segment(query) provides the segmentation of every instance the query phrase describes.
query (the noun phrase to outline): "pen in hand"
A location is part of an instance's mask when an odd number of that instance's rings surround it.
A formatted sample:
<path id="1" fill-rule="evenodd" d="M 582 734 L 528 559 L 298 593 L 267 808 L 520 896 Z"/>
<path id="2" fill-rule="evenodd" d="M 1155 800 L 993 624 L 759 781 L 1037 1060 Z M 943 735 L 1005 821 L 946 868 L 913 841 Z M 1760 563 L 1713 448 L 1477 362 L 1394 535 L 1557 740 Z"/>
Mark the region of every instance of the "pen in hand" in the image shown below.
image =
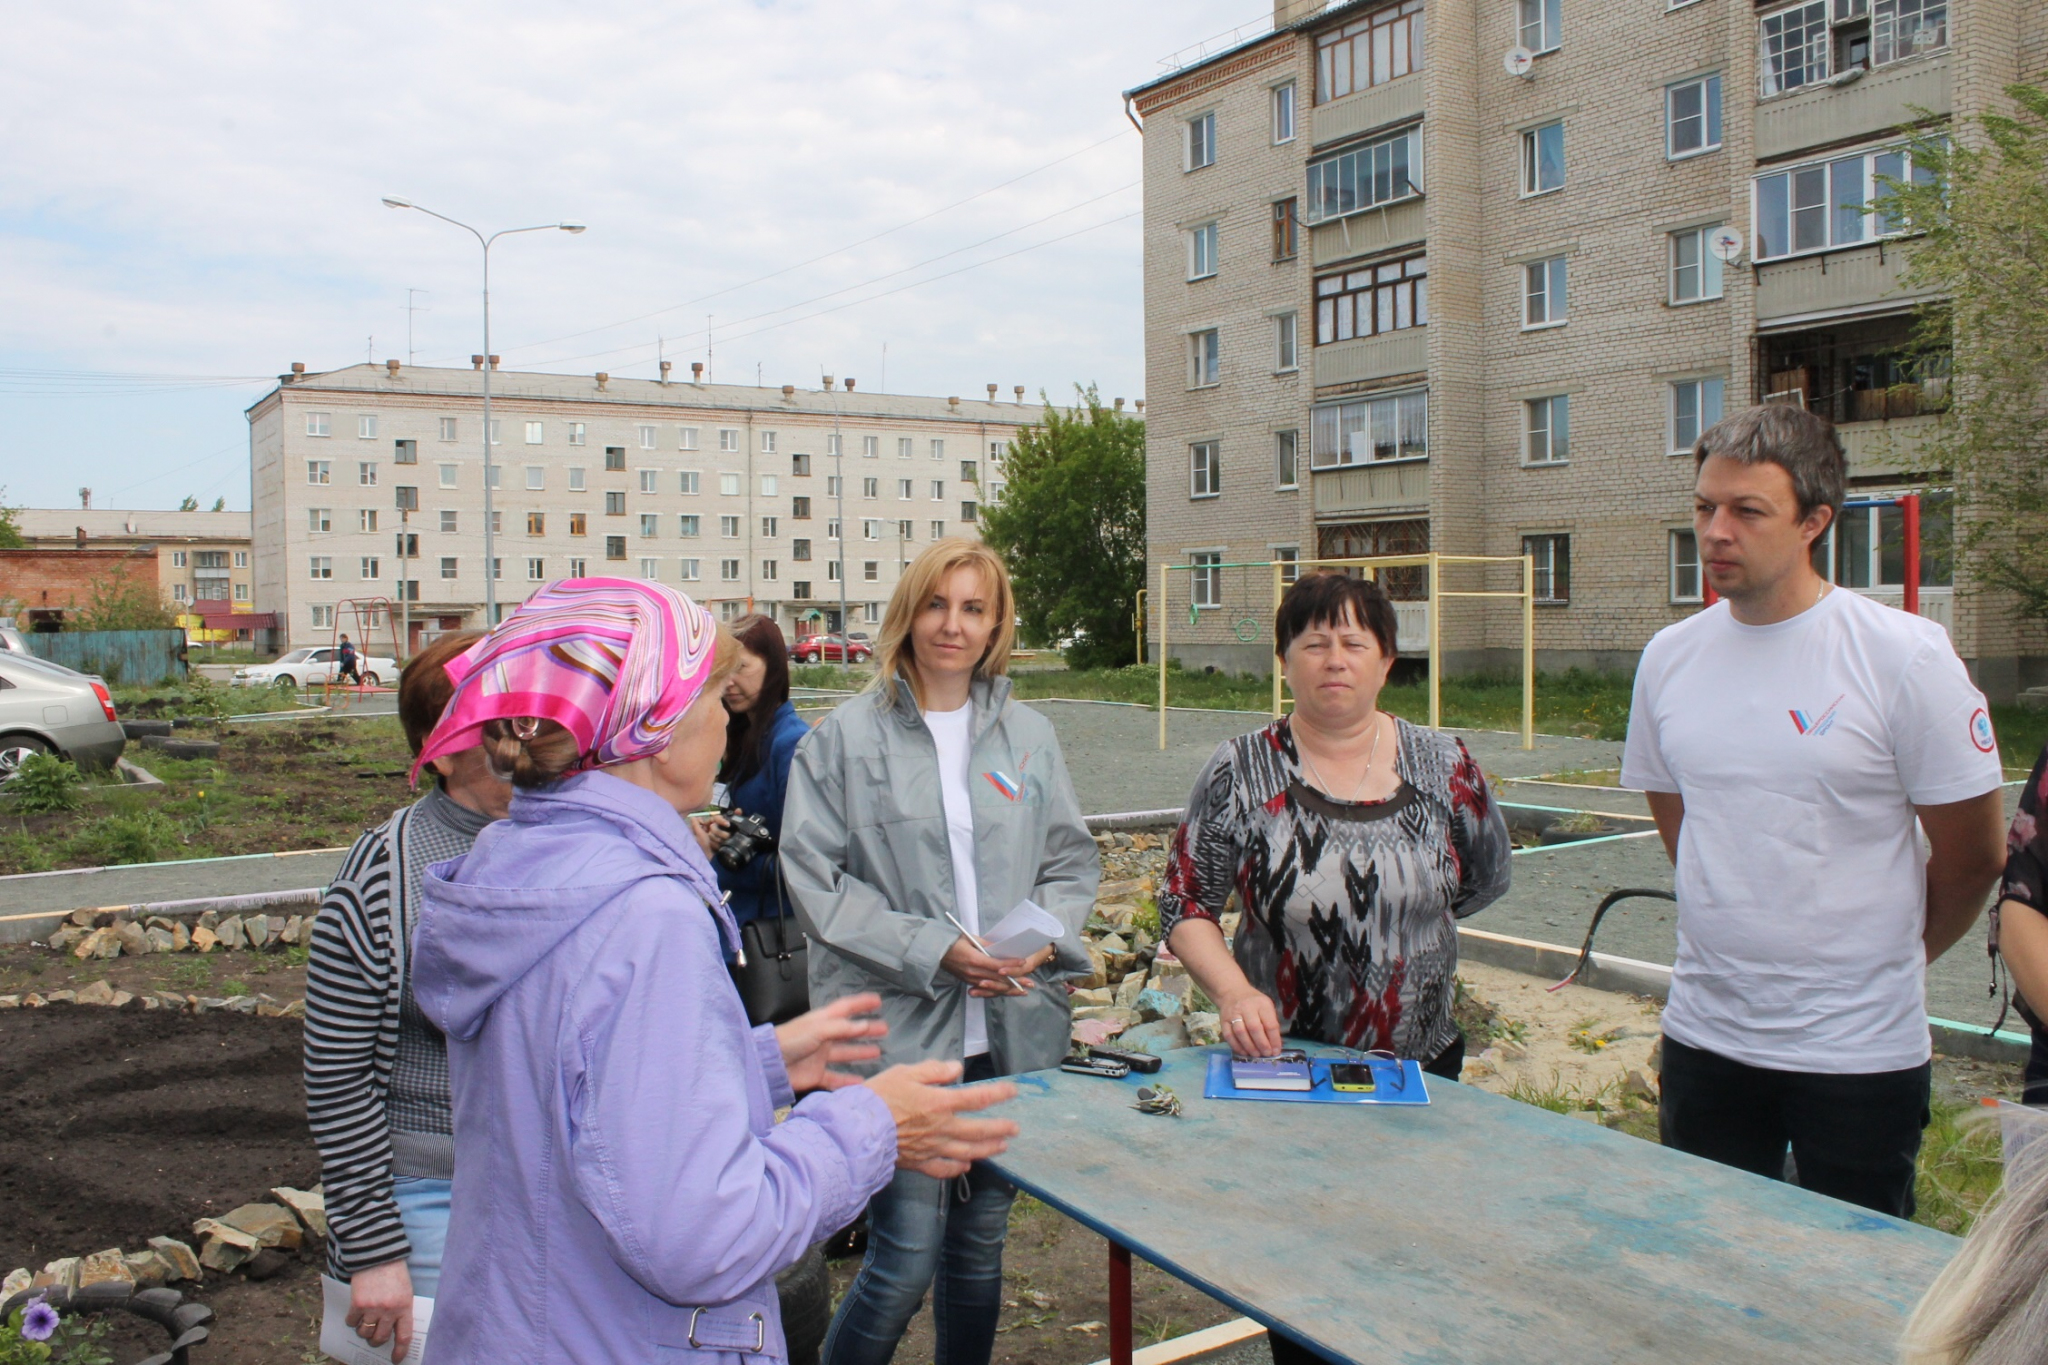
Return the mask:
<path id="1" fill-rule="evenodd" d="M 965 925 L 950 912 L 945 912 L 945 916 L 949 921 L 975 948 L 992 961 L 999 961 L 982 940 L 967 929 Z M 1004 979 L 1021 992 L 1027 992 L 1031 988 L 1012 977 L 1006 977 Z"/>

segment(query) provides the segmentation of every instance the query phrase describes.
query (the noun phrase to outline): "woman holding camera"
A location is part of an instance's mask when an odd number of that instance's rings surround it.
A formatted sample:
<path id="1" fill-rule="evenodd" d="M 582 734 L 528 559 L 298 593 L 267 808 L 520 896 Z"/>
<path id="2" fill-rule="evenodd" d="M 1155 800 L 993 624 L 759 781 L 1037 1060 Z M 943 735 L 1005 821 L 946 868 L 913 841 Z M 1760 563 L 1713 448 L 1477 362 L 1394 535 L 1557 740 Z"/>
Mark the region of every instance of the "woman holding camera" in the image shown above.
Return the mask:
<path id="1" fill-rule="evenodd" d="M 788 882 L 809 935 L 812 998 L 875 992 L 889 1028 L 882 1061 L 964 1060 L 968 1081 L 1053 1067 L 1067 1052 L 1071 1019 L 1062 975 L 1089 969 L 1079 935 L 1100 880 L 1097 851 L 1080 815 L 1051 724 L 1011 699 L 1007 668 L 1013 632 L 1012 595 L 1003 562 L 984 545 L 953 537 L 934 544 L 909 567 L 893 593 L 879 635 L 873 689 L 835 709 L 798 749 L 790 775 L 784 853 Z M 1014 1188 L 979 1163 L 960 1181 L 902 1171 L 870 1204 L 869 1250 L 826 1335 L 826 1365 L 885 1365 L 931 1287 L 937 1365 L 987 1365 L 1002 1303 L 1002 1253 Z M 1021 960 L 994 959 L 978 945 L 977 936 L 1028 897 L 1062 922 L 1061 939 Z"/>

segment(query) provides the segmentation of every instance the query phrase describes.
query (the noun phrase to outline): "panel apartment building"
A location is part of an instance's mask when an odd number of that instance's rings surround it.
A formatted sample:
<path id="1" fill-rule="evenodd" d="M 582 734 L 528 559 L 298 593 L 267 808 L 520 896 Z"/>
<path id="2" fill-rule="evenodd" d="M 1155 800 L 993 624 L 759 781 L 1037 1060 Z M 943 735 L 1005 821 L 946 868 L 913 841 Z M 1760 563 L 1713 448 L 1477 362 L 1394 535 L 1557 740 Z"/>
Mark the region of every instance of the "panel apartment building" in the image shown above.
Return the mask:
<path id="1" fill-rule="evenodd" d="M 1995 107 L 2002 86 L 2048 69 L 2048 6 L 2012 0 L 1351 0 L 1278 0 L 1270 32 L 1187 62 L 1125 96 L 1144 128 L 1150 584 L 1164 562 L 1194 569 L 1165 612 L 1175 654 L 1190 663 L 1264 670 L 1272 575 L 1227 567 L 1242 562 L 1418 552 L 1534 557 L 1539 665 L 1628 668 L 1654 631 L 1698 608 L 1703 589 L 1690 524 L 1691 442 L 1725 411 L 1768 398 L 1803 403 L 1841 424 L 1856 501 L 1875 504 L 1910 489 L 1902 475 L 1947 381 L 1947 356 L 1916 354 L 1895 226 L 1864 212 L 1881 177 L 1913 174 L 1898 131 L 1924 110 L 1949 123 Z M 2045 680 L 2048 642 L 2016 625 L 2002 604 L 1953 581 L 1944 499 L 1928 494 L 1921 612 L 1941 620 L 1992 696 Z M 1834 582 L 1897 603 L 1904 597 L 1899 509 L 1852 506 L 1817 555 Z M 1519 611 L 1451 601 L 1440 622 L 1448 667 L 1507 663 L 1520 641 Z M 1407 650 L 1427 633 L 1420 576 L 1394 575 Z M 1741 236 L 1726 264 L 1713 247 L 1722 228 Z M 1487 570 L 1487 587 L 1512 588 L 1512 574 Z"/>
<path id="2" fill-rule="evenodd" d="M 656 579 L 680 588 L 728 618 L 755 610 L 774 615 L 789 636 L 839 629 L 842 580 L 852 629 L 875 625 L 903 567 L 935 538 L 978 534 L 978 502 L 1000 496 L 1002 460 L 1017 429 L 1039 416 L 1017 387 L 1011 400 L 916 397 L 831 389 L 811 390 L 492 371 L 493 577 L 501 616 L 549 581 L 591 574 Z M 322 643 L 373 618 L 350 604 L 384 598 L 411 618 L 411 649 L 442 631 L 483 626 L 486 598 L 482 361 L 470 370 L 363 364 L 311 375 L 298 366 L 249 410 L 256 605 L 279 614 L 292 645 Z M 390 640 L 391 626 L 376 616 L 375 639 Z"/>

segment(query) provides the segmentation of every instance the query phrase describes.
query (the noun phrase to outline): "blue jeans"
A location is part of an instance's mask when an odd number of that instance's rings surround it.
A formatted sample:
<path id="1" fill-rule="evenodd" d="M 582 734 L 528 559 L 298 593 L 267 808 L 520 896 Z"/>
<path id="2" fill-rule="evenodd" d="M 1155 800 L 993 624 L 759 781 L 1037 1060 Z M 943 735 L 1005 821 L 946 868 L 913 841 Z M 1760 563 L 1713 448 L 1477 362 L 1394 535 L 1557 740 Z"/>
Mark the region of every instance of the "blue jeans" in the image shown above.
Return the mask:
<path id="1" fill-rule="evenodd" d="M 1015 1187 L 978 1162 L 965 1177 L 943 1181 L 901 1169 L 869 1205 L 869 1240 L 866 1255 L 833 1320 L 820 1354 L 824 1365 L 887 1365 L 929 1285 L 933 1290 L 934 1365 L 988 1365 L 1002 1303 L 1002 1254 Z M 993 1071 L 983 1058 L 969 1060 L 968 1080 L 989 1079 Z"/>
<path id="2" fill-rule="evenodd" d="M 451 1205 L 451 1181 L 430 1178 L 398 1176 L 393 1181 L 394 1196 L 411 1250 L 406 1262 L 415 1295 L 428 1298 L 436 1297 L 443 1259 Z"/>

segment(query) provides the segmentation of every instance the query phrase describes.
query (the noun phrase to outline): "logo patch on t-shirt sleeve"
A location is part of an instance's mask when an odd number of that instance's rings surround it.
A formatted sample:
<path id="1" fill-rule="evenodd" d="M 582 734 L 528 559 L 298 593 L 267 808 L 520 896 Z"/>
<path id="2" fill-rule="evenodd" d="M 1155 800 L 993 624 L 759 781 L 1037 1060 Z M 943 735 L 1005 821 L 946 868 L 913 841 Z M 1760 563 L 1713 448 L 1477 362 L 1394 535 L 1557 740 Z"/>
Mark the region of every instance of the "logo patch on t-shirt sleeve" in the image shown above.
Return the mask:
<path id="1" fill-rule="evenodd" d="M 1790 709 L 1789 714 L 1799 734 L 1805 736 L 1825 734 L 1832 726 L 1838 709 L 1846 694 L 1842 694 L 1829 704 L 1817 717 L 1802 709 Z"/>
<path id="2" fill-rule="evenodd" d="M 1980 752 L 1990 754 L 1996 749 L 1996 741 L 1992 724 L 1985 709 L 1980 707 L 1973 712 L 1969 721 L 1969 732 L 1972 743 Z"/>

